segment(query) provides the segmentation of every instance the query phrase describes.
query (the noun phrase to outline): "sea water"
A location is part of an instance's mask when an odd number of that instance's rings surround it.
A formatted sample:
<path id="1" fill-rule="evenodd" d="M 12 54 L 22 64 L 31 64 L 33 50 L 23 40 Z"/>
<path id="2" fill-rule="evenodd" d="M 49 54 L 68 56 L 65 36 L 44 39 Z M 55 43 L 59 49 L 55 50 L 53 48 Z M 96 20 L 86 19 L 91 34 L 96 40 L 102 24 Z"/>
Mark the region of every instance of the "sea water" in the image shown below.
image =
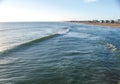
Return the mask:
<path id="1" fill-rule="evenodd" d="M 120 80 L 120 29 L 107 27 L 93 26 L 82 24 L 76 24 L 64 22 L 15 22 L 13 23 L 0 23 L 0 84 L 117 84 Z"/>

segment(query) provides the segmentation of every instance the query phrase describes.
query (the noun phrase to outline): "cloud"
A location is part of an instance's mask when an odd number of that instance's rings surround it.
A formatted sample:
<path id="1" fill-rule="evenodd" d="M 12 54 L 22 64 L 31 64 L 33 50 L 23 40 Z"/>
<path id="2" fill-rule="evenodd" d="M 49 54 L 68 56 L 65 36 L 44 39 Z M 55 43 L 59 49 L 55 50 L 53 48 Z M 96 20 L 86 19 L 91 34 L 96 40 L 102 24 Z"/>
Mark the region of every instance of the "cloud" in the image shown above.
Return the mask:
<path id="1" fill-rule="evenodd" d="M 84 0 L 86 4 L 87 3 L 92 3 L 98 1 L 96 0 Z"/>

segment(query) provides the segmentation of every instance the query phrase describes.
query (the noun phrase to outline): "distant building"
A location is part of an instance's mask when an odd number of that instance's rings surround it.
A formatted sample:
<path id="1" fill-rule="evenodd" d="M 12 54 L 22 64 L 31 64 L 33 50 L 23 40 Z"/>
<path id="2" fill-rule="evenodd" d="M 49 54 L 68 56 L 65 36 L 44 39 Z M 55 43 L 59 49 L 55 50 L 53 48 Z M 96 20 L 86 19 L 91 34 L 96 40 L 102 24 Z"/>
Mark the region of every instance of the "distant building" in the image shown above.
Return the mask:
<path id="1" fill-rule="evenodd" d="M 118 19 L 117 22 L 120 23 L 120 19 Z"/>
<path id="2" fill-rule="evenodd" d="M 115 23 L 115 21 L 114 20 L 110 20 L 110 23 Z"/>
<path id="3" fill-rule="evenodd" d="M 120 21 L 120 19 L 117 20 Z"/>
<path id="4" fill-rule="evenodd" d="M 100 23 L 104 23 L 105 21 L 104 20 L 100 20 Z"/>
<path id="5" fill-rule="evenodd" d="M 91 22 L 93 21 L 89 20 L 86 22 L 93 23 Z"/>
<path id="6" fill-rule="evenodd" d="M 105 23 L 110 23 L 110 21 L 109 20 L 105 20 Z"/>
<path id="7" fill-rule="evenodd" d="M 98 23 L 100 21 L 97 20 L 93 20 L 93 22 Z"/>
<path id="8" fill-rule="evenodd" d="M 114 21 L 116 22 L 114 23 L 120 23 L 120 19 L 118 19 Z"/>

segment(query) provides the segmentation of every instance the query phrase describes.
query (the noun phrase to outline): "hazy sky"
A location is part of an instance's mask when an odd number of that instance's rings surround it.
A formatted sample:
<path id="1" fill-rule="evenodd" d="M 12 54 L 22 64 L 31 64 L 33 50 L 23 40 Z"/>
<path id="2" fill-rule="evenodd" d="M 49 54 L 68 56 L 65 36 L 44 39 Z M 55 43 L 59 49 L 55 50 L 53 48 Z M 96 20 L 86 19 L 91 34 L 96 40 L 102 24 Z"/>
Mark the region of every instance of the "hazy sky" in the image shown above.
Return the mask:
<path id="1" fill-rule="evenodd" d="M 0 22 L 9 21 L 55 21 L 72 20 L 80 20 L 97 19 L 115 19 L 120 18 L 120 7 L 117 1 L 119 0 L 0 0 Z"/>

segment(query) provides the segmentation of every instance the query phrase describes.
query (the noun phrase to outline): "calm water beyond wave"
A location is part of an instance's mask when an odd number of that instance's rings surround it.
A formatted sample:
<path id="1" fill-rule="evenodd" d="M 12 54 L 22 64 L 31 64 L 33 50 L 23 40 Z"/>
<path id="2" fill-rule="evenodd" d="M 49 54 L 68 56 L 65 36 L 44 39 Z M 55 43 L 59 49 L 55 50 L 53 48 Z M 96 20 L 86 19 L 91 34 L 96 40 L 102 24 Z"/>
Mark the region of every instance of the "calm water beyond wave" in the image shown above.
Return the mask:
<path id="1" fill-rule="evenodd" d="M 80 24 L 65 23 L 59 22 L 27 22 L 25 23 L 0 23 L 0 84 L 119 84 L 120 82 L 120 29 L 116 28 L 102 27 L 96 26 L 92 26 Z"/>

